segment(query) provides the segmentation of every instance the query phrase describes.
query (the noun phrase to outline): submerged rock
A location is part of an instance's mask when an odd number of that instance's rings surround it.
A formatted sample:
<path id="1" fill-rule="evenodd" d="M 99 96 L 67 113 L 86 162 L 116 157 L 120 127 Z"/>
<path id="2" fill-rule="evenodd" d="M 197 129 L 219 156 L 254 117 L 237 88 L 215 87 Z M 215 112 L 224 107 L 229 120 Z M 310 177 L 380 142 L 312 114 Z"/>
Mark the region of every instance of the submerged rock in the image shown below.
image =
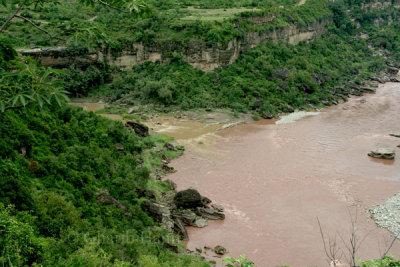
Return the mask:
<path id="1" fill-rule="evenodd" d="M 395 133 L 391 133 L 390 136 L 397 137 L 399 137 L 400 139 L 400 132 L 393 132 Z"/>
<path id="2" fill-rule="evenodd" d="M 219 255 L 223 255 L 227 253 L 227 252 L 226 248 L 223 247 L 219 245 L 218 245 L 214 247 L 214 252 Z"/>
<path id="3" fill-rule="evenodd" d="M 370 156 L 375 158 L 386 159 L 394 159 L 395 155 L 395 151 L 394 149 L 386 148 L 379 148 L 374 150 L 367 154 Z"/>
<path id="4" fill-rule="evenodd" d="M 125 125 L 130 128 L 132 128 L 137 135 L 143 137 L 145 137 L 149 135 L 149 128 L 145 125 L 142 124 L 138 122 L 132 121 L 127 121 Z"/>

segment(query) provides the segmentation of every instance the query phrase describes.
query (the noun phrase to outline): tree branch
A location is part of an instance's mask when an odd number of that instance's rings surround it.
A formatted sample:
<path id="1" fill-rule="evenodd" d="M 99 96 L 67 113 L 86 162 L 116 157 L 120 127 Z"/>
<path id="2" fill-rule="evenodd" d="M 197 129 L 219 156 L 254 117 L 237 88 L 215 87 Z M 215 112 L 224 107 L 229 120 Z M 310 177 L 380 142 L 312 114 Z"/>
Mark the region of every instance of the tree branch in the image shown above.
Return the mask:
<path id="1" fill-rule="evenodd" d="M 4 111 L 6 111 L 12 109 L 17 109 L 25 107 L 23 105 L 19 105 L 17 106 L 10 106 L 5 108 Z"/>
<path id="2" fill-rule="evenodd" d="M 47 34 L 52 38 L 57 39 L 62 41 L 66 41 L 65 39 L 58 37 L 54 36 L 51 34 L 46 30 L 42 28 L 29 19 L 25 17 L 18 15 L 13 15 L 17 18 L 23 19 L 24 20 L 28 22 L 33 26 L 43 32 Z"/>
<path id="3" fill-rule="evenodd" d="M 128 11 L 114 6 L 107 3 L 101 0 L 98 0 L 99 3 L 110 8 L 117 10 L 124 13 L 132 13 Z"/>
<path id="4" fill-rule="evenodd" d="M 0 28 L 0 32 L 4 30 L 5 26 L 15 17 L 26 3 L 29 0 L 25 0 L 21 5 L 20 4 L 18 8 L 14 13 L 14 14 L 7 19 L 2 25 Z"/>

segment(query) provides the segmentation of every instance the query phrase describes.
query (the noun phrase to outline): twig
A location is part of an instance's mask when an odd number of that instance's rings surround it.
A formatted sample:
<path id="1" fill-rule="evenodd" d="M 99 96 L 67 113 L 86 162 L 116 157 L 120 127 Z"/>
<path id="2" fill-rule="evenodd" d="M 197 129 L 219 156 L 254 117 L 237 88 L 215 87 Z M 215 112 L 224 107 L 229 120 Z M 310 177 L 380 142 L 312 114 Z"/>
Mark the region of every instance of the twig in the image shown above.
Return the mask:
<path id="1" fill-rule="evenodd" d="M 3 30 L 8 23 L 15 17 L 26 3 L 29 0 L 25 0 L 21 5 L 20 4 L 18 8 L 14 13 L 14 14 L 7 19 L 2 25 L 0 28 L 0 32 L 3 31 Z"/>
<path id="2" fill-rule="evenodd" d="M 5 108 L 4 111 L 12 109 L 17 109 L 25 107 L 23 105 L 19 105 L 17 106 L 10 106 Z"/>
<path id="3" fill-rule="evenodd" d="M 101 0 L 98 0 L 99 3 L 110 8 L 117 10 L 124 13 L 132 13 L 128 11 L 114 6 L 107 3 Z"/>
<path id="4" fill-rule="evenodd" d="M 399 236 L 398 234 L 397 236 L 395 236 L 390 244 L 387 248 L 383 255 L 382 256 L 383 259 L 388 253 L 394 244 L 394 243 L 397 239 Z"/>
<path id="5" fill-rule="evenodd" d="M 57 39 L 63 41 L 67 41 L 64 39 L 59 37 L 53 36 L 51 33 L 46 30 L 42 28 L 36 24 L 31 20 L 25 17 L 19 15 L 15 15 L 16 18 L 19 18 L 24 20 L 28 22 L 33 26 L 43 32 L 47 34 L 52 38 Z"/>

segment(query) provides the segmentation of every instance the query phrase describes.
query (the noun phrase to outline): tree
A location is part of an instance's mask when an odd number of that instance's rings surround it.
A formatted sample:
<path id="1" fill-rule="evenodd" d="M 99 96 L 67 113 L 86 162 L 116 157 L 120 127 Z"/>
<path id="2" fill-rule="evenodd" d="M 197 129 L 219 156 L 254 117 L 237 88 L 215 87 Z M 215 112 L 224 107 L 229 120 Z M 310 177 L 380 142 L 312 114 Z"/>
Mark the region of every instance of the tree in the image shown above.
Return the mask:
<path id="1" fill-rule="evenodd" d="M 52 35 L 48 31 L 41 27 L 31 19 L 21 15 L 22 10 L 28 7 L 32 7 L 36 8 L 51 3 L 56 4 L 60 4 L 60 0 L 11 0 L 13 1 L 5 0 L 0 0 L 0 4 L 2 4 L 5 8 L 9 4 L 14 8 L 13 12 L 8 18 L 0 27 L 0 32 L 2 32 L 10 22 L 16 18 L 22 19 L 29 23 L 34 27 L 40 30 L 49 35 Z M 88 5 L 93 5 L 98 4 L 127 13 L 137 12 L 145 7 L 143 0 L 77 0 L 81 3 Z M 58 37 L 53 37 L 55 38 L 63 40 L 62 38 Z"/>

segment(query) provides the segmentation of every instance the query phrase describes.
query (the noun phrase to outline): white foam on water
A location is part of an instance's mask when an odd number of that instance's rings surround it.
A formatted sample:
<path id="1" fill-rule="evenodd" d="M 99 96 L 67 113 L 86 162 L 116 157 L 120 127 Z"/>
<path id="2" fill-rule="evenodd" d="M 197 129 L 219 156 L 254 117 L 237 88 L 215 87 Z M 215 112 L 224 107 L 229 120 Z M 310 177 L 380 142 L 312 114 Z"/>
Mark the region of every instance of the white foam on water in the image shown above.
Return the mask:
<path id="1" fill-rule="evenodd" d="M 287 115 L 281 117 L 280 120 L 279 120 L 274 123 L 279 124 L 286 124 L 295 122 L 305 117 L 310 116 L 314 116 L 320 114 L 320 112 L 315 112 L 297 111 L 299 112 L 294 112 Z"/>

